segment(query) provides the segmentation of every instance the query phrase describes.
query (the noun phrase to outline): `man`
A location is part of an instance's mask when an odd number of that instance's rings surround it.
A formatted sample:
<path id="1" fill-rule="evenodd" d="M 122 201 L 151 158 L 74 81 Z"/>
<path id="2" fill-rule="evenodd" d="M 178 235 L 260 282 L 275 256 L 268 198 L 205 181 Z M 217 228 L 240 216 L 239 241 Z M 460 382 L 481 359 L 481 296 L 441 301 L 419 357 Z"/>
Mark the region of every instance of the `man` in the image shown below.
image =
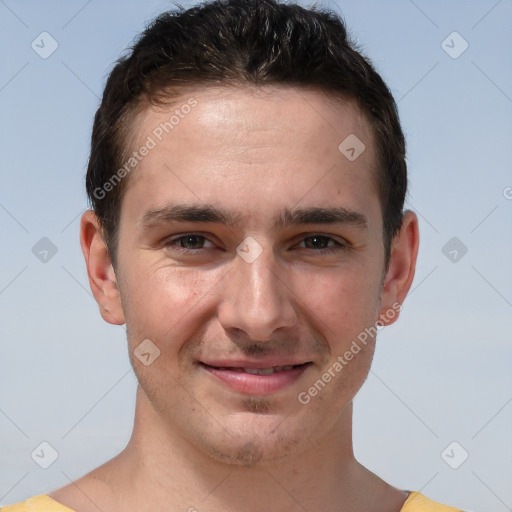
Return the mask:
<path id="1" fill-rule="evenodd" d="M 106 322 L 126 325 L 130 359 L 139 383 L 133 434 L 126 448 L 116 457 L 70 485 L 10 507 L 3 511 L 227 511 L 307 511 L 437 512 L 457 510 L 433 502 L 418 493 L 394 488 L 356 462 L 352 447 L 352 401 L 368 374 L 375 346 L 377 326 L 394 323 L 413 279 L 418 245 L 417 216 L 403 208 L 407 184 L 404 141 L 392 95 L 370 64 L 348 44 L 344 26 L 334 14 L 265 1 L 232 0 L 205 4 L 187 11 L 164 13 L 141 35 L 129 56 L 120 60 L 109 77 L 94 124 L 86 187 L 93 207 L 81 217 L 81 241 L 91 288 Z"/>

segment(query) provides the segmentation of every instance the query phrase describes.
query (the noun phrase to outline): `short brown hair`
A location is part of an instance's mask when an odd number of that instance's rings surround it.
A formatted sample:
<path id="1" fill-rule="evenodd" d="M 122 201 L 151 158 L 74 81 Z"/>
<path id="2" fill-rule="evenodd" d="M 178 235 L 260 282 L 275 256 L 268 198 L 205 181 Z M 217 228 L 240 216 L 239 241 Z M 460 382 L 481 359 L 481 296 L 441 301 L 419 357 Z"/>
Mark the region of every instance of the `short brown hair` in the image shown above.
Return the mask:
<path id="1" fill-rule="evenodd" d="M 180 9 L 162 13 L 141 33 L 127 55 L 119 59 L 108 77 L 100 106 L 95 115 L 86 180 L 87 191 L 92 207 L 100 221 L 113 264 L 116 256 L 118 227 L 125 179 L 116 186 L 104 187 L 126 160 L 133 121 L 142 104 L 161 103 L 175 91 L 198 86 L 230 84 L 265 85 L 282 85 L 313 87 L 337 97 L 355 100 L 369 122 L 374 136 L 378 187 L 381 205 L 386 266 L 389 261 L 391 242 L 401 225 L 407 184 L 407 174 L 405 158 L 405 142 L 393 96 L 370 62 L 354 46 L 349 39 L 343 21 L 331 11 L 305 8 L 295 4 L 282 4 L 272 0 L 219 0 L 201 4 L 187 10 Z"/>

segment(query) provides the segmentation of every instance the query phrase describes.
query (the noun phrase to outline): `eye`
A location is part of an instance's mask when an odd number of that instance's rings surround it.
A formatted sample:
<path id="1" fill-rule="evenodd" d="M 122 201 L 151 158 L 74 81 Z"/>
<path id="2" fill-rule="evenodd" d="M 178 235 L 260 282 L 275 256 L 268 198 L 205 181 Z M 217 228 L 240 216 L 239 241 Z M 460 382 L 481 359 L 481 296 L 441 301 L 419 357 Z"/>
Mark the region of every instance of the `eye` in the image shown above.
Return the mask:
<path id="1" fill-rule="evenodd" d="M 349 246 L 342 243 L 329 236 L 315 234 L 304 238 L 298 245 L 308 249 L 312 249 L 322 254 L 329 253 L 345 249 Z"/>
<path id="2" fill-rule="evenodd" d="M 176 247 L 179 249 L 189 250 L 192 251 L 199 250 L 205 248 L 213 247 L 213 244 L 205 237 L 201 235 L 197 234 L 187 234 L 181 236 L 170 239 L 166 242 L 166 247 Z M 210 247 L 205 247 L 205 244 L 210 244 Z"/>

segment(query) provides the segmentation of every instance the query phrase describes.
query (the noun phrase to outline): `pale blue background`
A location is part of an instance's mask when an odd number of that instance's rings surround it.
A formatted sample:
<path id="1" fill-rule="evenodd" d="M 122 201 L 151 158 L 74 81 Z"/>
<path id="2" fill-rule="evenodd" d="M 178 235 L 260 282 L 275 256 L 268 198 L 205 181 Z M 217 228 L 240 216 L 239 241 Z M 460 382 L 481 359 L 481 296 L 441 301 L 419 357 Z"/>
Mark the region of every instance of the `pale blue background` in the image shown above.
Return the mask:
<path id="1" fill-rule="evenodd" d="M 409 206 L 420 214 L 422 241 L 416 279 L 399 323 L 381 332 L 372 373 L 355 403 L 355 448 L 358 459 L 396 487 L 419 490 L 431 498 L 474 511 L 512 511 L 512 347 L 511 342 L 512 294 L 512 202 L 503 194 L 512 184 L 512 0 L 332 2 L 321 4 L 342 12 L 354 37 L 371 58 L 396 95 L 408 140 L 411 183 Z M 105 78 L 114 61 L 150 19 L 173 4 L 166 2 L 129 2 L 101 1 L 33 2 L 0 0 L 0 147 L 1 169 L 0 222 L 2 237 L 0 285 L 1 320 L 0 397 L 0 506 L 67 484 L 115 455 L 126 445 L 132 428 L 135 380 L 129 364 L 123 329 L 102 322 L 89 291 L 78 241 L 79 215 L 86 206 L 83 180 L 92 121 Z M 58 50 L 45 61 L 31 49 L 31 42 L 45 30 L 59 42 Z M 60 453 L 55 463 L 46 470 L 36 465 L 29 455 L 44 440 Z M 449 468 L 440 453 L 454 440 L 469 452 L 469 458 L 457 469 Z M 455 30 L 469 43 L 469 49 L 457 59 L 449 58 L 440 43 Z M 59 250 L 49 262 L 41 263 L 30 251 L 41 237 L 49 237 Z M 455 235 L 468 247 L 467 255 L 453 264 L 440 249 Z"/>

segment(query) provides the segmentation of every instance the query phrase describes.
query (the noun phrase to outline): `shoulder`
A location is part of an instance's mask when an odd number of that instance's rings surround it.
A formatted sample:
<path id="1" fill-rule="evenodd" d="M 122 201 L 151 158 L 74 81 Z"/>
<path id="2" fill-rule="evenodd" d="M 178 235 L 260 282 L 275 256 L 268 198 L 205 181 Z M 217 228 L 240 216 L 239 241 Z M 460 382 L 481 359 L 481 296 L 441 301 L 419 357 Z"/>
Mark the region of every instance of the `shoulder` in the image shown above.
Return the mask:
<path id="1" fill-rule="evenodd" d="M 51 498 L 46 494 L 42 494 L 30 498 L 25 501 L 0 508 L 0 512 L 73 512 L 73 510 L 64 506 Z"/>
<path id="2" fill-rule="evenodd" d="M 418 492 L 411 492 L 401 508 L 400 512 L 462 512 L 460 509 L 441 504 L 433 501 L 427 498 Z"/>

